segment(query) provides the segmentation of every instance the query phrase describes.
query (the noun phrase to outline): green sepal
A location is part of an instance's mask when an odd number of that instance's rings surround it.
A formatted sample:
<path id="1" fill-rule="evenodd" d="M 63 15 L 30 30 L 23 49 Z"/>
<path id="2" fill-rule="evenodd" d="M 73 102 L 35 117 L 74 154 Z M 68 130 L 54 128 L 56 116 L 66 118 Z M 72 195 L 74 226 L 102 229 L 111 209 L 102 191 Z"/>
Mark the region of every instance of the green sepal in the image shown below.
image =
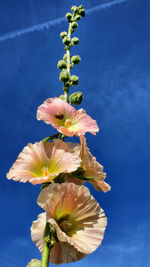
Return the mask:
<path id="1" fill-rule="evenodd" d="M 30 261 L 26 267 L 41 267 L 41 261 L 40 261 L 37 259 L 32 259 L 31 262 Z"/>
<path id="2" fill-rule="evenodd" d="M 71 57 L 72 64 L 73 62 L 75 65 L 80 64 L 78 63 L 82 60 L 81 59 L 79 55 L 75 55 Z"/>
<path id="3" fill-rule="evenodd" d="M 72 17 L 72 15 L 69 11 L 66 15 L 66 17 L 69 23 L 70 21 L 71 23 Z"/>
<path id="4" fill-rule="evenodd" d="M 71 41 L 71 39 L 69 37 L 65 36 L 62 41 L 64 41 L 62 42 L 66 45 L 69 45 Z"/>
<path id="5" fill-rule="evenodd" d="M 72 75 L 70 79 L 71 84 L 70 85 L 74 86 L 78 84 L 79 78 L 78 76 L 74 75 Z"/>
<path id="6" fill-rule="evenodd" d="M 76 105 L 82 104 L 81 103 L 83 99 L 83 95 L 82 92 L 76 92 L 72 94 L 71 94 L 69 99 L 71 104 Z"/>
<path id="7" fill-rule="evenodd" d="M 62 39 L 66 36 L 67 36 L 67 32 L 65 31 L 63 32 L 62 33 L 61 31 L 60 36 Z"/>
<path id="8" fill-rule="evenodd" d="M 72 43 L 71 41 L 72 45 L 76 45 L 79 44 L 79 38 L 75 37 L 72 38 Z"/>
<path id="9" fill-rule="evenodd" d="M 65 96 L 64 95 L 60 95 L 59 97 L 61 100 L 65 100 Z"/>
<path id="10" fill-rule="evenodd" d="M 77 21 L 76 23 L 75 21 L 71 23 L 71 27 L 74 29 L 76 29 L 78 26 Z"/>
<path id="11" fill-rule="evenodd" d="M 70 80 L 70 75 L 68 71 L 66 70 L 62 70 L 61 74 L 60 72 L 60 78 L 59 76 L 60 81 L 64 82 L 64 83 Z"/>
<path id="12" fill-rule="evenodd" d="M 77 21 L 81 20 L 81 16 L 80 15 L 76 15 L 74 18 L 75 21 Z"/>
<path id="13" fill-rule="evenodd" d="M 77 12 L 78 8 L 77 6 L 72 6 L 71 10 L 75 13 Z"/>
<path id="14" fill-rule="evenodd" d="M 66 64 L 65 60 L 59 60 L 57 65 L 58 69 L 62 69 L 60 70 L 65 69 L 67 68 L 67 64 Z"/>
<path id="15" fill-rule="evenodd" d="M 79 15 L 83 17 L 85 17 L 85 9 L 80 9 L 79 11 Z"/>

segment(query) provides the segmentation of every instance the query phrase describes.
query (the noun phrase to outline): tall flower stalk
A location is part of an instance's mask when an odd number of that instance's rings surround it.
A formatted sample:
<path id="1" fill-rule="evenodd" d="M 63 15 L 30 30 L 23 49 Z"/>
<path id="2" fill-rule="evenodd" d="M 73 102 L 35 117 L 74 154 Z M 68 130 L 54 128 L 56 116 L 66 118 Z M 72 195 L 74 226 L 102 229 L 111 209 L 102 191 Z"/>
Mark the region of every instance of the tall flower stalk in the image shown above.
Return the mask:
<path id="1" fill-rule="evenodd" d="M 83 97 L 82 92 L 78 92 L 72 93 L 69 97 L 69 87 L 78 85 L 79 77 L 71 73 L 71 69 L 80 62 L 80 55 L 75 55 L 71 56 L 71 48 L 79 43 L 79 39 L 72 36 L 78 26 L 78 21 L 85 16 L 85 10 L 82 5 L 78 6 L 72 6 L 72 13 L 67 13 L 66 18 L 69 24 L 68 32 L 61 32 L 60 36 L 65 47 L 65 53 L 62 59 L 58 61 L 58 67 L 61 71 L 59 78 L 63 85 L 64 94 L 54 98 L 50 98 L 46 100 L 38 107 L 37 114 L 37 118 L 54 127 L 58 132 L 33 144 L 28 144 L 19 155 L 17 159 L 7 174 L 7 178 L 22 182 L 31 182 L 33 185 L 42 184 L 41 191 L 37 200 L 38 205 L 45 211 L 38 215 L 38 219 L 32 223 L 31 230 L 31 237 L 42 254 L 41 261 L 34 259 L 26 266 L 31 267 L 48 267 L 50 261 L 55 264 L 67 263 L 80 260 L 95 250 L 102 242 L 107 223 L 107 219 L 102 209 L 84 185 L 86 181 L 90 182 L 99 191 L 108 192 L 110 188 L 109 184 L 105 183 L 106 173 L 103 172 L 103 167 L 89 151 L 84 135 L 89 132 L 95 135 L 99 130 L 97 122 L 93 119 L 82 109 L 76 110 L 72 105 L 77 105 L 81 104 Z M 67 136 L 71 137 L 76 136 L 80 136 L 80 143 L 64 142 Z"/>

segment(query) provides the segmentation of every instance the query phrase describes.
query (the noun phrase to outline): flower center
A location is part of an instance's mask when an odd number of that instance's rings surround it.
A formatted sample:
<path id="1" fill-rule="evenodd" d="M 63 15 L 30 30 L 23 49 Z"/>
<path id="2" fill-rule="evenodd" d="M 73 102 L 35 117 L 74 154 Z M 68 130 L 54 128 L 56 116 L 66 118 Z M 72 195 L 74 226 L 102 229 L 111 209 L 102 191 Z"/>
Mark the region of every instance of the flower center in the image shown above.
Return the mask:
<path id="1" fill-rule="evenodd" d="M 73 232 L 74 234 L 75 229 L 74 229 L 75 227 L 73 222 L 71 221 L 70 220 L 69 215 L 65 215 L 63 216 L 57 220 L 56 220 L 61 230 L 67 234 L 68 236 L 72 236 Z"/>
<path id="2" fill-rule="evenodd" d="M 66 232 L 71 229 L 72 225 L 73 224 L 69 221 L 65 220 L 63 221 L 59 224 L 59 228 L 60 227 L 62 231 Z"/>
<path id="3" fill-rule="evenodd" d="M 64 115 L 59 113 L 56 113 L 55 118 L 60 119 L 58 120 L 62 120 L 64 117 Z"/>
<path id="4" fill-rule="evenodd" d="M 71 125 L 71 120 L 69 119 L 67 119 L 64 124 L 65 127 L 67 127 Z"/>
<path id="5" fill-rule="evenodd" d="M 46 176 L 48 176 L 49 172 L 47 167 L 43 167 L 43 177 Z"/>

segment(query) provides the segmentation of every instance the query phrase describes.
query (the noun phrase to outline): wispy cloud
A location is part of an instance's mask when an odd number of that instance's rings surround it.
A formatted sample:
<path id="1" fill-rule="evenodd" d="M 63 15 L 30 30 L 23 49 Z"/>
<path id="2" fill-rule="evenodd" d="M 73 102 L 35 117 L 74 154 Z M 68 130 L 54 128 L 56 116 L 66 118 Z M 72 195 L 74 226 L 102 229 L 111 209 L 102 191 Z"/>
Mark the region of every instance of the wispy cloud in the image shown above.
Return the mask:
<path id="1" fill-rule="evenodd" d="M 65 17 L 59 17 L 61 18 L 56 18 L 58 19 L 48 21 L 41 24 L 39 24 L 32 26 L 26 27 L 20 30 L 12 31 L 14 32 L 7 33 L 1 36 L 0 37 L 0 42 L 2 42 L 6 41 L 10 39 L 13 39 L 20 36 L 37 31 L 41 31 L 47 29 L 47 30 L 51 27 L 60 24 L 65 21 Z M 86 14 L 90 14 L 96 11 L 98 11 L 106 9 L 118 4 L 120 4 L 126 1 L 127 0 L 115 0 L 110 2 L 109 2 L 105 4 L 102 4 L 87 10 L 86 13 Z"/>

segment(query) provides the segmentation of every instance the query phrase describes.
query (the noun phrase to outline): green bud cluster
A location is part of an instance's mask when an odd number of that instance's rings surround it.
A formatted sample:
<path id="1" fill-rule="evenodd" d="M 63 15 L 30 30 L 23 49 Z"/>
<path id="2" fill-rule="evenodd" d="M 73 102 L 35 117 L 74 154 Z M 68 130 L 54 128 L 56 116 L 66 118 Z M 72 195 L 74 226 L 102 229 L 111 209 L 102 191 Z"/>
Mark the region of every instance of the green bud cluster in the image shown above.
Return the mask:
<path id="1" fill-rule="evenodd" d="M 85 16 L 85 10 L 82 5 L 78 6 L 72 6 L 71 11 L 72 9 L 72 13 L 70 12 L 66 13 L 66 18 L 69 23 L 69 28 L 68 33 L 65 31 L 61 32 L 60 36 L 65 47 L 66 52 L 64 55 L 62 60 L 59 60 L 57 66 L 61 71 L 59 78 L 61 82 L 65 83 L 64 84 L 63 88 L 65 95 L 60 95 L 60 99 L 68 101 L 68 95 L 69 87 L 72 86 L 78 85 L 79 79 L 79 77 L 75 75 L 70 75 L 70 71 L 73 67 L 75 65 L 79 64 L 81 59 L 79 55 L 76 55 L 70 56 L 70 46 L 74 46 L 79 44 L 79 38 L 75 37 L 71 38 L 71 34 L 74 33 L 78 26 L 78 21 L 82 19 L 80 18 Z M 82 93 L 78 92 L 73 94 L 70 97 L 70 102 L 75 105 L 77 105 L 81 103 L 82 99 L 83 98 Z"/>

